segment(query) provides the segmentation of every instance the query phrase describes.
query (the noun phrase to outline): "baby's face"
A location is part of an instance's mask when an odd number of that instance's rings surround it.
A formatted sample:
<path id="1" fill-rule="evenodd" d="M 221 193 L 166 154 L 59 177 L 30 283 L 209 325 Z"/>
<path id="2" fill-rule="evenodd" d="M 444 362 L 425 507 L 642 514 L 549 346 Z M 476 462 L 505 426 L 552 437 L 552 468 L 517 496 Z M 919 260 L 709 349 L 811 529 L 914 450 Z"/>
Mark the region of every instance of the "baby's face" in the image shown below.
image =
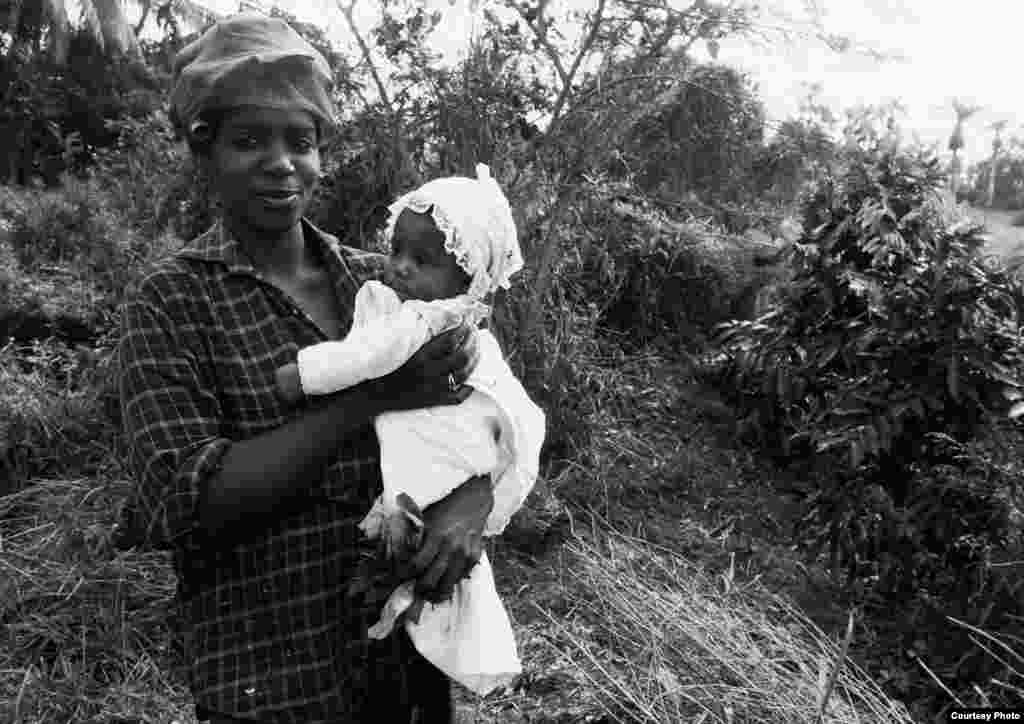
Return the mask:
<path id="1" fill-rule="evenodd" d="M 402 299 L 416 299 L 426 301 L 454 297 L 467 291 L 471 279 L 459 266 L 454 256 L 444 250 L 444 236 L 436 226 L 428 212 L 422 215 L 405 208 L 401 213 L 396 222 L 392 239 L 391 267 L 392 277 L 389 282 Z"/>

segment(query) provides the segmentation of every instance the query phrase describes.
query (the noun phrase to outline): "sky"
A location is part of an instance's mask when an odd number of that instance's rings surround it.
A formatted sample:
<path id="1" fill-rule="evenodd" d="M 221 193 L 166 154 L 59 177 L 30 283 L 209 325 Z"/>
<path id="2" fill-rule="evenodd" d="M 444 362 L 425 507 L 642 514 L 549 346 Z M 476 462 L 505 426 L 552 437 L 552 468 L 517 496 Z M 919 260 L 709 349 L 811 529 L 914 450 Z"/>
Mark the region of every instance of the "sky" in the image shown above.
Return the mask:
<path id="1" fill-rule="evenodd" d="M 1010 0 L 973 0 L 968 4 L 925 0 L 774 0 L 775 7 L 798 16 L 815 6 L 825 31 L 844 34 L 859 43 L 899 58 L 879 61 L 859 52 L 837 54 L 815 39 L 795 39 L 790 45 L 776 39 L 767 46 L 738 39 L 722 42 L 717 60 L 747 71 L 758 86 L 769 120 L 780 121 L 795 114 L 809 83 L 821 83 L 821 99 L 836 112 L 860 104 L 881 104 L 897 98 L 906 106 L 908 114 L 900 120 L 903 128 L 926 143 L 938 142 L 944 152 L 954 122 L 953 97 L 983 108 L 965 124 L 964 160 L 970 163 L 990 155 L 994 121 L 1007 121 L 1005 136 L 1014 133 L 1024 136 L 1024 92 L 1020 89 L 1014 51 L 1024 25 L 1024 5 Z M 266 8 L 274 4 L 307 21 L 322 25 L 340 48 L 355 48 L 335 0 L 258 0 L 254 4 Z M 443 21 L 433 40 L 438 51 L 449 58 L 456 58 L 469 35 L 472 22 L 468 0 L 423 0 L 426 6 L 443 11 Z M 357 21 L 363 29 L 371 26 L 379 0 L 362 0 L 357 6 Z M 201 4 L 224 14 L 239 10 L 239 0 L 198 0 Z M 564 0 L 584 9 L 596 4 L 593 0 Z"/>

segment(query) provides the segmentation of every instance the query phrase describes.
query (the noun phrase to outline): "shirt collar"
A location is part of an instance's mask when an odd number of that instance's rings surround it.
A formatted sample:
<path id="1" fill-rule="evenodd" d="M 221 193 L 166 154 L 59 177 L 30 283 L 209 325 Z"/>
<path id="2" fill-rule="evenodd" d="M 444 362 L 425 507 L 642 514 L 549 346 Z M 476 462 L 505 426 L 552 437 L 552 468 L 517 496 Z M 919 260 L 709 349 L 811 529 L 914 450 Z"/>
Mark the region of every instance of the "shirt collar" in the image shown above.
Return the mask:
<path id="1" fill-rule="evenodd" d="M 260 272 L 255 268 L 239 242 L 227 229 L 219 219 L 213 226 L 179 251 L 176 256 L 205 262 L 223 264 L 229 273 L 245 274 L 261 278 Z M 342 260 L 341 247 L 337 238 L 319 229 L 303 217 L 301 221 L 305 240 L 315 245 L 314 251 L 327 259 L 332 258 Z M 327 264 L 330 269 L 334 264 Z"/>

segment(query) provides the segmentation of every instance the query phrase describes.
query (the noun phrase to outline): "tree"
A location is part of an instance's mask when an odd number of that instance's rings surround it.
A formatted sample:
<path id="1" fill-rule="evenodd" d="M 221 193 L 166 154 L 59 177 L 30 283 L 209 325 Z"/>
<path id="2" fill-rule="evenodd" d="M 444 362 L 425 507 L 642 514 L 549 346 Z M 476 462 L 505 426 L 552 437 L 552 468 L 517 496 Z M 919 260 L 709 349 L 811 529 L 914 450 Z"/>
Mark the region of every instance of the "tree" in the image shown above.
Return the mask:
<path id="1" fill-rule="evenodd" d="M 955 198 L 958 189 L 961 172 L 961 164 L 959 153 L 964 144 L 963 133 L 963 123 L 982 109 L 980 106 L 966 104 L 958 99 L 953 99 L 952 103 L 956 118 L 954 128 L 951 134 L 948 146 L 953 155 L 951 166 L 950 183 L 951 190 Z"/>
<path id="2" fill-rule="evenodd" d="M 1002 147 L 1002 140 L 1001 135 L 1007 124 L 1006 120 L 994 122 L 990 127 L 995 131 L 995 135 L 992 145 L 992 153 L 988 177 L 988 192 L 986 200 L 986 204 L 989 208 L 993 207 L 995 195 L 995 185 L 998 168 L 999 154 Z"/>
<path id="3" fill-rule="evenodd" d="M 985 159 L 972 167 L 975 183 L 971 196 L 978 199 L 991 197 L 991 207 L 1008 210 L 1024 210 L 1024 140 L 1015 136 L 1011 136 L 1000 144 L 998 157 Z M 998 163 L 998 173 L 993 173 L 993 159 Z"/>

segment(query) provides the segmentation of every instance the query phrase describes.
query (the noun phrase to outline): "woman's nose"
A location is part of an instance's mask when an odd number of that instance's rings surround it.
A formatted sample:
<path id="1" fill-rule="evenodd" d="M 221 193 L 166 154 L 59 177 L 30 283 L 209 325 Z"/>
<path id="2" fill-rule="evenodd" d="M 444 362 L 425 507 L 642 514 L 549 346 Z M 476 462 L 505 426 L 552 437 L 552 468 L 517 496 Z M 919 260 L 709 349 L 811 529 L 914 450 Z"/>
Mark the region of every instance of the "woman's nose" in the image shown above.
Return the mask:
<path id="1" fill-rule="evenodd" d="M 290 174 L 295 171 L 295 167 L 286 144 L 283 141 L 279 140 L 271 144 L 265 166 L 268 172 L 278 174 Z"/>

